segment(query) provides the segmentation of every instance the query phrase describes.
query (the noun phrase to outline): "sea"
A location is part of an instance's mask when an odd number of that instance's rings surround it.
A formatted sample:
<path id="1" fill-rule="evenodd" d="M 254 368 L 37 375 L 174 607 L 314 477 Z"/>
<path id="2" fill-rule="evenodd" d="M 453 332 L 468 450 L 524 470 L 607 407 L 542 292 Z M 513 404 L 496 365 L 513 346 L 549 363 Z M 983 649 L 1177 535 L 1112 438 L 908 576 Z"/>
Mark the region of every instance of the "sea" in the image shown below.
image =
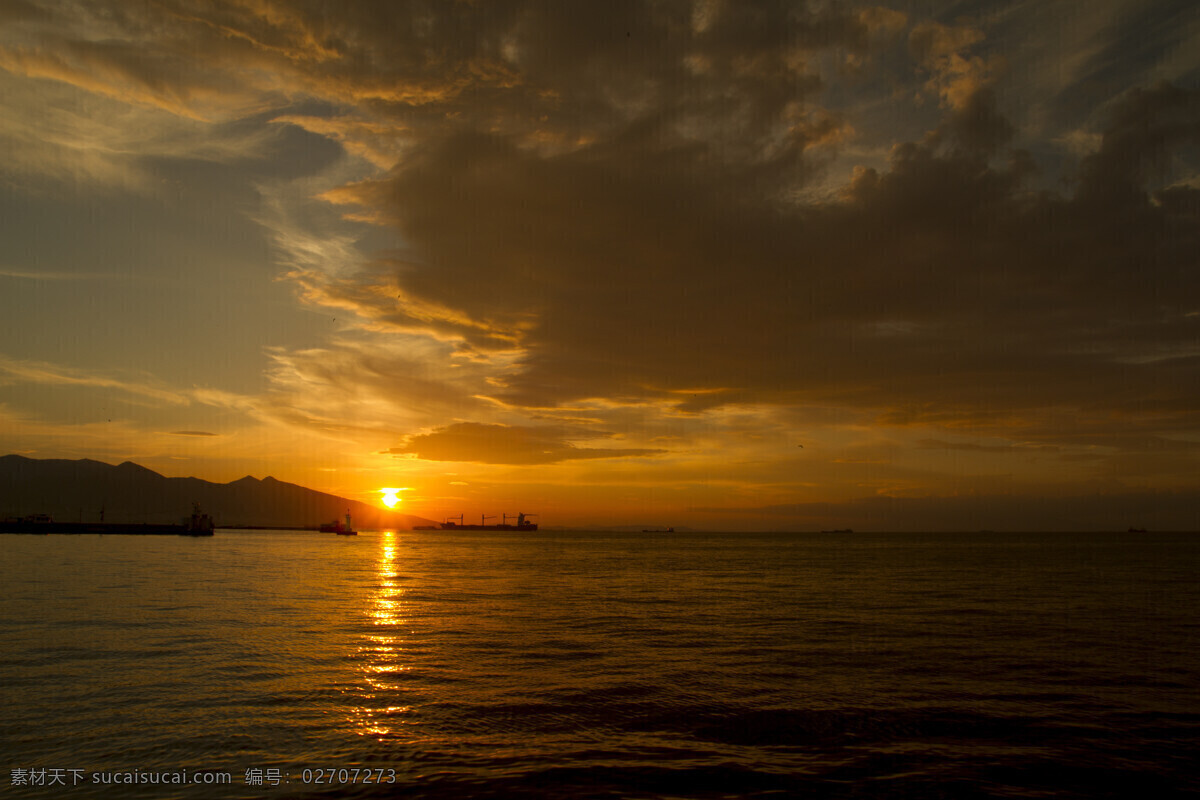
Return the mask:
<path id="1" fill-rule="evenodd" d="M 384 531 L 346 537 L 310 532 L 218 530 L 213 538 L 101 535 L 0 535 L 0 788 L 11 797 L 262 798 L 349 797 L 464 798 L 1162 798 L 1200 795 L 1200 534 L 928 533 L 887 534 Z"/>

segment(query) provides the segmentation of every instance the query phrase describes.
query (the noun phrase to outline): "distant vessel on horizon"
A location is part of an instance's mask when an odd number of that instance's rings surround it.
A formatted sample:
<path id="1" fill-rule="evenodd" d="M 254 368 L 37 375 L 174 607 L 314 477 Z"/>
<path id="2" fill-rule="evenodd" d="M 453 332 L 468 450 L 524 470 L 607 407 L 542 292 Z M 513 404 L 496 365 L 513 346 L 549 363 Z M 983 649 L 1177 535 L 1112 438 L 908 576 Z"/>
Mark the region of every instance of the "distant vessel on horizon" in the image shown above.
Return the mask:
<path id="1" fill-rule="evenodd" d="M 481 524 L 467 524 L 463 522 L 463 515 L 449 518 L 437 526 L 415 526 L 413 530 L 458 530 L 519 531 L 538 531 L 538 524 L 527 521 L 526 518 L 537 515 L 522 513 L 515 515 L 516 524 L 511 524 L 506 521 L 513 515 L 502 514 L 502 524 L 486 524 L 486 519 L 494 519 L 496 515 L 481 515 Z"/>
<path id="2" fill-rule="evenodd" d="M 344 518 L 344 522 L 336 520 L 319 526 L 319 531 L 327 533 L 331 532 L 340 535 L 350 536 L 358 533 L 352 526 L 350 511 L 348 508 Z"/>
<path id="3" fill-rule="evenodd" d="M 193 501 L 193 509 L 191 515 L 183 523 L 185 528 L 184 535 L 202 536 L 203 535 L 213 535 L 215 526 L 215 522 L 209 514 L 202 512 L 199 503 Z"/>
<path id="4" fill-rule="evenodd" d="M 853 533 L 853 529 L 845 529 L 823 530 L 822 529 L 821 533 L 830 534 L 848 534 Z"/>
<path id="5" fill-rule="evenodd" d="M 645 533 L 674 533 L 674 527 L 670 527 L 665 529 L 643 529 L 642 532 Z"/>

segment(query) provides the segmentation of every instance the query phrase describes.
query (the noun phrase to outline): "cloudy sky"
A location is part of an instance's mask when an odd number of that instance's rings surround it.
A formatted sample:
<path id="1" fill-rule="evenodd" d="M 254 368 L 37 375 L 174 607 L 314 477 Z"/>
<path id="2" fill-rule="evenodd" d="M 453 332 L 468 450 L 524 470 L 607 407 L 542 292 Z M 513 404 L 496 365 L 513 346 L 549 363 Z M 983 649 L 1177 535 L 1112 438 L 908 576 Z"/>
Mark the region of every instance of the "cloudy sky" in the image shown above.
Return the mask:
<path id="1" fill-rule="evenodd" d="M 406 511 L 429 517 L 538 511 L 542 524 L 660 524 L 722 529 L 1200 528 L 1200 10 L 1193 1 L 819 3 L 815 2 L 404 2 L 5 0 L 0 14 L 0 450 L 41 458 L 92 458 L 218 481 L 266 475 L 365 501 L 400 486 Z"/>

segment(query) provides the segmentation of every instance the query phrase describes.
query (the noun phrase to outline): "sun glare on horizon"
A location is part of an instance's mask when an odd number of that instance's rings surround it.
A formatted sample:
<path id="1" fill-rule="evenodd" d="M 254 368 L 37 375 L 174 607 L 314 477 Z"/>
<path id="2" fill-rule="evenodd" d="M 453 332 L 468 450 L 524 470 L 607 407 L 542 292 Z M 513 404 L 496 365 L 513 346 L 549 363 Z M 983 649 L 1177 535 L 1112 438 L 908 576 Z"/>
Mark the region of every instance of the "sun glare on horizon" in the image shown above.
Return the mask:
<path id="1" fill-rule="evenodd" d="M 384 488 L 379 490 L 383 495 L 382 500 L 383 504 L 390 508 L 394 508 L 401 500 L 396 493 L 403 490 L 402 489 L 396 488 Z"/>

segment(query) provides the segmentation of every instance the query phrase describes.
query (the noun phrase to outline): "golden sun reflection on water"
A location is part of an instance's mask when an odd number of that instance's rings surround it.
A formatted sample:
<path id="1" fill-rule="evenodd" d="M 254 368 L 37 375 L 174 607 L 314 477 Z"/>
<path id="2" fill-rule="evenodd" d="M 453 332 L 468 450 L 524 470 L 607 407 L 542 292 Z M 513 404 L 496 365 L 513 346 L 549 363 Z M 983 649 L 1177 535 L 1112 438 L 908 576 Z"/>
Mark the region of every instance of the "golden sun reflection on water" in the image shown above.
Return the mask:
<path id="1" fill-rule="evenodd" d="M 359 694 L 360 704 L 349 709 L 351 723 L 360 736 L 388 737 L 411 710 L 411 706 L 384 704 L 387 700 L 394 700 L 403 687 L 396 679 L 410 668 L 402 663 L 404 649 L 403 626 L 406 622 L 404 590 L 397 581 L 396 565 L 399 549 L 396 532 L 384 531 L 379 533 L 379 553 L 375 573 L 378 586 L 369 599 L 366 615 L 374 630 L 365 636 L 366 642 L 357 648 L 357 658 L 362 674 Z"/>

